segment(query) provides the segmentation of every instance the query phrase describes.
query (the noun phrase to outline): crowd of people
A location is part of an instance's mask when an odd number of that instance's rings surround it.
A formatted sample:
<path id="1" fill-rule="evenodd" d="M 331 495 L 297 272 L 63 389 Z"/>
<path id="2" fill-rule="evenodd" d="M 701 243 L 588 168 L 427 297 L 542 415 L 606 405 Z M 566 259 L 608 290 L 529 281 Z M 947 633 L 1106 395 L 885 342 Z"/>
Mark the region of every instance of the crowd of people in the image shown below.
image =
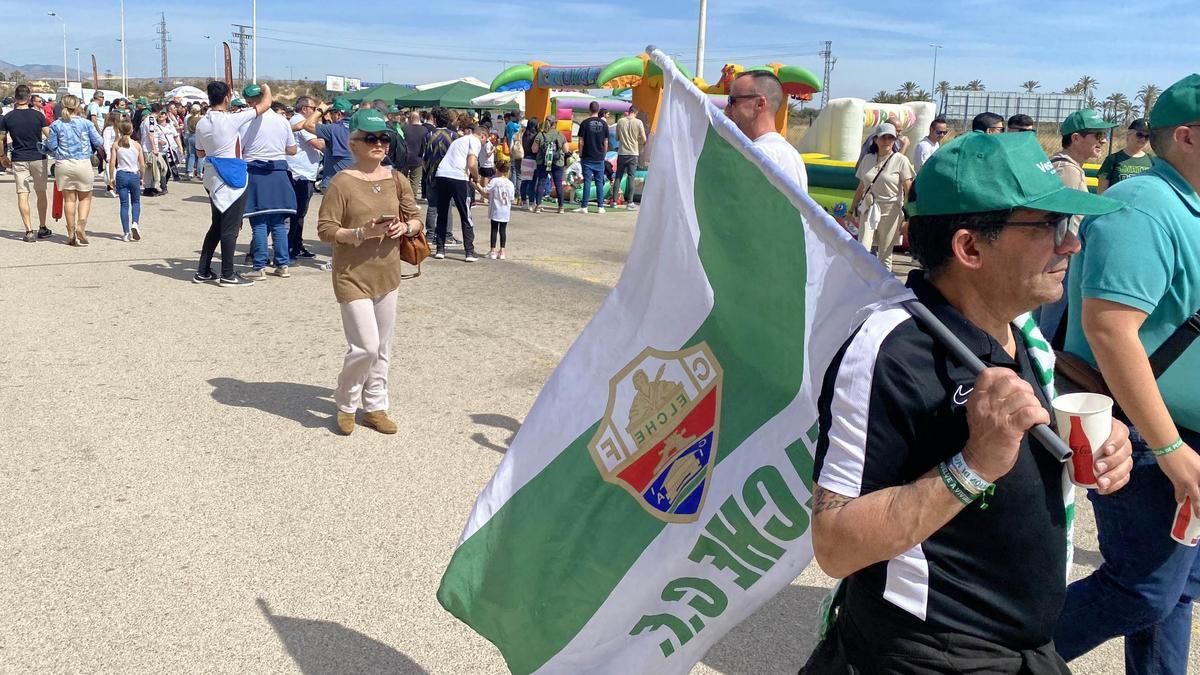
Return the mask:
<path id="1" fill-rule="evenodd" d="M 833 624 L 801 672 L 1066 673 L 1068 662 L 1113 637 L 1124 636 L 1127 673 L 1187 673 L 1193 599 L 1200 591 L 1199 549 L 1168 535 L 1178 516 L 1200 518 L 1200 393 L 1194 377 L 1200 356 L 1200 75 L 1190 75 L 1164 91 L 1146 117 L 1127 125 L 1125 149 L 1104 159 L 1093 195 L 1083 165 L 1100 159 L 1114 125 L 1089 108 L 1074 112 L 1060 123 L 1061 150 L 1047 156 L 1028 116 L 978 115 L 968 131 L 951 140 L 946 119 L 936 118 L 912 149 L 893 123 L 882 123 L 868 138 L 855 172 L 859 182 L 846 220 L 863 246 L 891 270 L 894 244 L 905 233 L 919 267 L 907 279 L 911 291 L 986 368 L 976 374 L 903 308 L 874 311 L 837 354 L 822 380 L 813 482 L 813 547 L 820 567 L 844 581 L 832 605 Z M 210 82 L 205 106 L 61 98 L 52 117 L 23 85 L 3 120 L 4 164 L 14 171 L 26 242 L 51 236 L 45 221 L 49 155 L 64 199 L 69 244 L 86 247 L 96 154 L 104 183 L 119 195 L 125 239 L 140 240 L 140 198 L 165 193 L 169 180 L 203 180 L 212 214 L 193 281 L 239 288 L 272 275 L 287 278 L 292 261 L 314 255 L 304 246 L 303 226 L 313 192 L 323 191 L 316 235 L 332 247 L 332 280 L 348 347 L 335 392 L 337 429 L 348 435 L 360 424 L 386 434 L 397 430 L 388 413 L 388 375 L 404 240 L 426 236 L 437 260 L 459 242 L 467 262 L 477 261 L 472 205 L 486 202 L 491 228 L 488 258 L 505 259 L 511 209 L 540 210 L 553 190 L 559 214 L 577 193 L 585 214 L 594 191 L 598 213 L 619 202 L 618 181 L 626 176 L 626 206 L 646 133 L 634 110 L 616 123 L 594 103 L 572 148 L 551 120 L 453 116 L 446 109 L 403 111 L 380 100 L 360 105 L 301 97 L 289 108 L 266 85 L 250 84 L 236 94 L 224 82 Z M 1116 403 L 1111 432 L 1096 454 L 1096 489 L 1090 491 L 1104 562 L 1087 578 L 1065 585 L 1070 525 L 1062 466 L 1029 430 L 1050 421 L 1052 351 L 1077 370 L 1058 384 L 1108 394 Z M 785 90 L 770 71 L 747 71 L 733 79 L 724 113 L 781 173 L 807 191 L 805 162 L 774 126 Z M 251 222 L 250 271 L 235 274 L 234 247 L 244 218 Z M 29 198 L 35 192 L 40 226 L 34 229 Z M 451 233 L 451 205 L 460 225 L 461 243 Z M 616 171 L 605 159 L 618 146 Z M 220 273 L 211 267 L 219 246 Z"/>

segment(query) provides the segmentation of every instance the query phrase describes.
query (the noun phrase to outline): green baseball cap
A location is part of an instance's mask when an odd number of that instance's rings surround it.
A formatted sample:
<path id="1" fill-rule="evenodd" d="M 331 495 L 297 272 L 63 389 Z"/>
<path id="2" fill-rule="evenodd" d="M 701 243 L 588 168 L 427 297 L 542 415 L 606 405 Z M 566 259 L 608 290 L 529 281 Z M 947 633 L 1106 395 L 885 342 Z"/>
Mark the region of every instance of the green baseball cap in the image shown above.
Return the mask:
<path id="1" fill-rule="evenodd" d="M 352 108 L 352 104 L 346 99 L 342 97 L 338 97 L 333 100 L 331 106 L 331 110 L 338 111 L 344 113 L 349 113 Z"/>
<path id="2" fill-rule="evenodd" d="M 148 105 L 148 101 L 146 97 L 138 97 L 136 100 L 136 105 L 143 106 L 144 106 Z"/>
<path id="3" fill-rule="evenodd" d="M 388 114 L 399 114 L 401 111 L 400 107 L 396 105 L 391 105 L 388 109 Z"/>
<path id="4" fill-rule="evenodd" d="M 1115 128 L 1118 123 L 1105 121 L 1094 109 L 1087 108 L 1075 112 L 1067 116 L 1060 127 L 1060 135 L 1065 136 L 1086 130 L 1097 130 Z"/>
<path id="5" fill-rule="evenodd" d="M 1099 215 L 1114 212 L 1126 206 L 1123 202 L 1068 188 L 1063 184 L 1034 134 L 995 134 L 971 133 L 959 136 L 942 147 L 927 160 L 915 181 L 917 200 L 904 208 L 909 217 L 977 213 L 1023 208 L 1075 215 Z"/>
<path id="6" fill-rule="evenodd" d="M 246 107 L 246 102 L 241 98 L 233 98 L 230 105 L 234 107 Z"/>
<path id="7" fill-rule="evenodd" d="M 1150 115 L 1149 125 L 1151 129 L 1158 129 L 1179 126 L 1200 120 L 1200 74 L 1193 73 L 1168 87 L 1156 100 Z"/>
<path id="8" fill-rule="evenodd" d="M 350 131 L 379 132 L 387 129 L 387 120 L 383 115 L 373 108 L 364 108 L 355 113 L 352 117 L 349 125 Z"/>
<path id="9" fill-rule="evenodd" d="M 242 91 L 242 96 L 246 98 L 256 97 L 262 94 L 262 90 L 261 86 L 255 83 L 252 83 L 245 86 Z"/>

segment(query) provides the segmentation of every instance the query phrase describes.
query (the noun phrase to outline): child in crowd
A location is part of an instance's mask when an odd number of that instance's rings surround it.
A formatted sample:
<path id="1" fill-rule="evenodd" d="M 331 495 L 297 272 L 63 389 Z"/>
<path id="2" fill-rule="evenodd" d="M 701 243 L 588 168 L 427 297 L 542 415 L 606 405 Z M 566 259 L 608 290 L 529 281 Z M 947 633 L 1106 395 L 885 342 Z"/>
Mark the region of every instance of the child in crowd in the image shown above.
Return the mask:
<path id="1" fill-rule="evenodd" d="M 487 185 L 486 190 L 476 186 L 479 193 L 488 195 L 489 217 L 491 224 L 490 250 L 487 256 L 490 259 L 506 260 L 506 234 L 507 226 L 511 216 L 511 206 L 515 196 L 515 186 L 509 178 L 509 170 L 510 166 L 508 160 L 498 159 L 495 164 L 496 175 Z"/>
<path id="2" fill-rule="evenodd" d="M 564 199 L 568 202 L 574 202 L 577 195 L 581 195 L 580 191 L 583 185 L 582 166 L 577 154 L 573 153 L 568 153 L 564 160 L 567 165 L 564 180 Z"/>
<path id="3" fill-rule="evenodd" d="M 141 184 L 146 162 L 141 145 L 132 141 L 133 125 L 125 118 L 116 124 L 117 138 L 114 142 L 109 157 L 106 173 L 112 175 L 120 201 L 120 215 L 123 231 L 122 240 L 127 242 L 140 240 L 141 236 L 139 227 L 140 211 Z"/>

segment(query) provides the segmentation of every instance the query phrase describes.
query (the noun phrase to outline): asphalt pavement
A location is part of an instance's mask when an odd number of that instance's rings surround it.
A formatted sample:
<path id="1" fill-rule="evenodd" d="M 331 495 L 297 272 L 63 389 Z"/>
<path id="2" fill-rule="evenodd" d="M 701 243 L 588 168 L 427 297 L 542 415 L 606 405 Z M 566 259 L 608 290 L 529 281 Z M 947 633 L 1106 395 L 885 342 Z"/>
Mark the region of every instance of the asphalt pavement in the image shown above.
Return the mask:
<path id="1" fill-rule="evenodd" d="M 68 248 L 60 221 L 51 240 L 23 243 L 11 173 L 0 176 L 0 314 L 0 499 L 0 672 L 505 673 L 498 651 L 439 607 L 435 590 L 476 496 L 490 477 L 545 379 L 620 276 L 637 214 L 513 213 L 507 261 L 463 262 L 458 248 L 446 260 L 426 262 L 420 278 L 402 283 L 390 378 L 391 409 L 401 431 L 389 437 L 361 427 L 348 438 L 334 434 L 332 391 L 345 345 L 328 272 L 309 261 L 292 267 L 292 276 L 234 289 L 190 283 L 210 208 L 197 183 L 173 184 L 168 196 L 144 199 L 140 242 L 122 243 L 116 200 L 98 194 L 90 220 L 91 247 Z M 694 673 L 794 673 L 812 647 L 817 606 L 832 581 L 812 565 L 793 584 L 712 649 Z M 1090 509 L 1081 498 L 1074 577 L 1100 564 Z M 1121 673 L 1121 642 L 1113 641 L 1073 664 L 1079 673 Z M 317 199 L 307 225 L 311 248 L 326 260 L 329 248 L 314 241 Z M 487 252 L 487 232 L 481 227 L 479 250 Z M 243 229 L 238 262 L 250 236 Z"/>

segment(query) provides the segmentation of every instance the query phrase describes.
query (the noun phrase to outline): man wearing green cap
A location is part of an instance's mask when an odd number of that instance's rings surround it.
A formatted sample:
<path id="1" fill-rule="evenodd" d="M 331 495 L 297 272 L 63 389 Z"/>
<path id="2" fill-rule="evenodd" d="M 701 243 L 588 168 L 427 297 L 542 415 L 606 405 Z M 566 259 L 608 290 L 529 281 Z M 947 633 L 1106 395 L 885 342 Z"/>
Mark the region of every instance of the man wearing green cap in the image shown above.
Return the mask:
<path id="1" fill-rule="evenodd" d="M 916 180 L 916 201 L 909 203 L 911 249 L 924 268 L 909 274 L 908 287 L 941 323 L 988 367 L 976 376 L 903 307 L 888 307 L 871 314 L 833 359 L 823 381 L 813 481 L 813 547 L 818 564 L 831 576 L 844 579 L 834 624 L 801 673 L 1069 673 L 1051 641 L 1065 592 L 1069 537 L 1063 465 L 1027 431 L 1050 420 L 1050 358 L 1027 312 L 1058 296 L 1069 259 L 1080 247 L 1068 224 L 1070 215 L 1110 213 L 1122 207 L 1121 202 L 1065 188 L 1033 135 L 970 133 L 948 142 L 927 161 Z M 1130 449 L 1125 425 L 1115 421 L 1097 463 L 1099 490 L 1108 494 L 1127 482 Z"/>
<path id="2" fill-rule="evenodd" d="M 1086 219 L 1079 230 L 1084 252 L 1072 262 L 1066 349 L 1097 367 L 1113 397 L 1133 426 L 1134 465 L 1129 488 L 1118 495 L 1089 496 L 1093 505 L 1104 562 L 1092 575 L 1071 585 L 1055 639 L 1061 655 L 1069 661 L 1113 637 L 1124 636 L 1126 673 L 1187 674 L 1194 597 L 1200 592 L 1200 549 L 1177 542 L 1172 525 L 1200 517 L 1200 349 L 1200 117 L 1200 75 L 1192 74 L 1168 88 L 1158 98 L 1149 117 L 1150 143 L 1157 157 L 1151 169 L 1112 186 L 1104 195 L 1130 204 L 1123 213 Z"/>
<path id="3" fill-rule="evenodd" d="M 324 144 L 324 159 L 321 187 L 322 191 L 335 174 L 353 164 L 353 158 L 349 148 L 349 118 L 352 107 L 349 101 L 341 97 L 333 99 L 331 104 L 319 104 L 304 122 L 304 130 L 317 136 Z M 327 111 L 332 122 L 321 124 L 320 120 Z"/>
<path id="4" fill-rule="evenodd" d="M 1061 124 L 1062 150 L 1049 158 L 1064 185 L 1071 189 L 1089 192 L 1083 164 L 1098 159 L 1107 141 L 1107 131 L 1117 125 L 1106 121 L 1093 109 L 1083 109 L 1068 116 Z M 1055 348 L 1061 348 L 1065 334 L 1066 288 L 1064 278 L 1064 291 L 1061 298 L 1038 309 L 1035 313 L 1039 328 Z M 1081 217 L 1075 216 L 1072 220 L 1072 229 L 1077 233 Z"/>
<path id="5" fill-rule="evenodd" d="M 252 231 L 250 254 L 253 267 L 252 271 L 242 273 L 242 277 L 253 281 L 265 279 L 268 260 L 273 262 L 275 275 L 284 278 L 289 277 L 290 260 L 287 217 L 295 215 L 297 204 L 296 195 L 288 174 L 287 157 L 298 153 L 298 147 L 289 122 L 274 110 L 268 109 L 247 124 L 240 132 L 242 157 L 247 164 L 248 177 L 245 208 L 243 217 L 249 220 Z M 257 106 L 265 95 L 259 84 L 247 84 L 241 92 L 249 104 Z M 273 255 L 268 253 L 268 234 L 274 245 Z"/>

